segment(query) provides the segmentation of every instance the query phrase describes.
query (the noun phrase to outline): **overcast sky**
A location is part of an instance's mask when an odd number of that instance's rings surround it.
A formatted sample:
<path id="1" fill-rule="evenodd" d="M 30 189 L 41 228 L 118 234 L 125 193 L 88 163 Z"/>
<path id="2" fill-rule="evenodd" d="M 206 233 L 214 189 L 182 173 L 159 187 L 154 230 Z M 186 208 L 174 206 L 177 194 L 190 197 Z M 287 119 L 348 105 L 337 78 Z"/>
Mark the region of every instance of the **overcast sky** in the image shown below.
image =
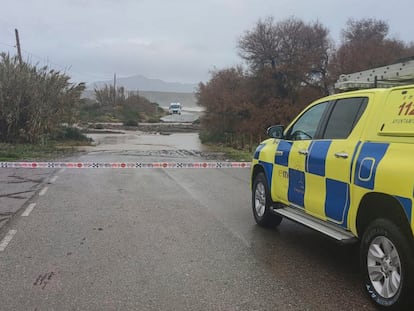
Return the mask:
<path id="1" fill-rule="evenodd" d="M 43 65 L 48 64 L 56 69 L 65 70 L 77 82 L 83 81 L 88 82 L 112 79 L 114 73 L 121 77 L 139 74 L 151 78 L 157 78 L 172 82 L 187 82 L 196 83 L 209 80 L 209 71 L 236 65 L 242 62 L 237 53 L 237 40 L 247 30 L 251 30 L 258 20 L 271 16 L 277 21 L 293 16 L 309 22 L 318 20 L 330 29 L 331 37 L 338 43 L 340 36 L 340 32 L 349 18 L 375 18 L 389 22 L 391 35 L 408 42 L 414 41 L 413 0 L 379 1 L 375 0 L 169 0 L 1 0 L 0 35 L 0 51 L 8 51 L 12 54 L 16 54 L 14 29 L 18 28 L 24 60 Z"/>

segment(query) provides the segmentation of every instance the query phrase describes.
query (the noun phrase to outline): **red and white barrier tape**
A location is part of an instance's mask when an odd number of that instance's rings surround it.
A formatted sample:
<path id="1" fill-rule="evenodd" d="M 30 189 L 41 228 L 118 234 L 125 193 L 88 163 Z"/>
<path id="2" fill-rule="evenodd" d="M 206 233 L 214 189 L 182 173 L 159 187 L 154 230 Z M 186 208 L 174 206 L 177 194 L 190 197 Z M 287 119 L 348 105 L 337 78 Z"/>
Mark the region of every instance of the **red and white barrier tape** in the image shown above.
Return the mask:
<path id="1" fill-rule="evenodd" d="M 128 168 L 128 169 L 151 168 L 189 168 L 196 169 L 219 168 L 250 168 L 251 166 L 250 162 L 0 162 L 0 168 L 29 168 L 33 169 L 46 168 L 71 168 L 75 169 L 94 168 L 119 168 L 123 169 Z"/>

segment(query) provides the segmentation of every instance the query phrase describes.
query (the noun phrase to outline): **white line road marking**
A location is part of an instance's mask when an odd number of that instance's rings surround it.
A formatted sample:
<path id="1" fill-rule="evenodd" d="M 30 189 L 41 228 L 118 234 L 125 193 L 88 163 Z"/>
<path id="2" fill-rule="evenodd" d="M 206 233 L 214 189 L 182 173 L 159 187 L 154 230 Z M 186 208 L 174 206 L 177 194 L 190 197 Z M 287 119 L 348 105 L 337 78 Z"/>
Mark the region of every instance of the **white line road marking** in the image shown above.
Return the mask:
<path id="1" fill-rule="evenodd" d="M 45 195 L 48 189 L 48 187 L 44 187 L 39 193 L 39 196 L 41 196 Z"/>
<path id="2" fill-rule="evenodd" d="M 36 205 L 36 203 L 31 203 L 26 209 L 22 215 L 20 216 L 25 217 L 29 216 L 32 211 Z"/>
<path id="3" fill-rule="evenodd" d="M 4 251 L 7 246 L 10 242 L 15 234 L 17 233 L 17 230 L 10 230 L 4 238 L 0 243 L 0 252 Z"/>
<path id="4" fill-rule="evenodd" d="M 59 174 L 64 172 L 65 170 L 65 168 L 61 168 L 63 169 L 60 169 L 58 173 L 59 173 Z"/>
<path id="5" fill-rule="evenodd" d="M 49 183 L 55 183 L 58 177 L 57 175 L 55 176 L 54 177 L 50 179 Z"/>

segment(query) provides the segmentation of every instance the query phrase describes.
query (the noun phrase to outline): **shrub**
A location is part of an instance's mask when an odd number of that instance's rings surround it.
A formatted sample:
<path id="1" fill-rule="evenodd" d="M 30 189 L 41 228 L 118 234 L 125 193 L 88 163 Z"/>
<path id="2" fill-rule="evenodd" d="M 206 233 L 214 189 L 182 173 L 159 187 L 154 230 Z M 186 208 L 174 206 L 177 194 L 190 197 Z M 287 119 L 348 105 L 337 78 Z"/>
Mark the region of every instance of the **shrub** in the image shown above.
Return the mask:
<path id="1" fill-rule="evenodd" d="M 70 83 L 70 77 L 64 74 L 54 70 L 50 70 L 46 67 L 39 68 L 24 62 L 20 63 L 17 57 L 10 57 L 8 54 L 0 53 L 0 141 L 13 143 L 20 142 L 36 143 L 48 136 L 63 123 L 72 123 L 76 120 L 79 110 L 80 100 L 80 96 L 85 87 L 83 83 L 77 84 Z"/>
<path id="2" fill-rule="evenodd" d="M 82 133 L 80 129 L 73 127 L 61 127 L 63 128 L 59 128 L 52 134 L 52 138 L 55 140 L 62 141 L 69 141 L 67 140 L 74 141 L 80 141 L 85 142 L 91 140 L 86 135 Z"/>
<path id="3" fill-rule="evenodd" d="M 225 142 L 225 138 L 224 134 L 217 132 L 211 132 L 207 130 L 202 129 L 199 134 L 200 141 L 203 143 L 223 143 Z"/>

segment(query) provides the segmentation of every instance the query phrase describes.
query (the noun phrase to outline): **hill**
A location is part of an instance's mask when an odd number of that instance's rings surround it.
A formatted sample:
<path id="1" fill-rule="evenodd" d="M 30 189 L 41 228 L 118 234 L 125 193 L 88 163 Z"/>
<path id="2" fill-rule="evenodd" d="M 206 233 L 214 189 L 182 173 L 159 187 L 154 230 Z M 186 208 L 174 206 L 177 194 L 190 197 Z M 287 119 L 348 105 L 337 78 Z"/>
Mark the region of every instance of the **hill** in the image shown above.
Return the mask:
<path id="1" fill-rule="evenodd" d="M 147 78 L 141 75 L 130 76 L 132 77 L 116 78 L 116 86 L 123 86 L 126 90 L 133 91 L 144 91 L 167 92 L 190 93 L 196 92 L 197 84 L 193 83 L 166 82 L 162 80 L 158 79 L 153 79 Z M 96 87 L 100 88 L 107 84 L 112 85 L 114 81 L 97 81 L 87 85 L 87 88 L 92 90 Z"/>

